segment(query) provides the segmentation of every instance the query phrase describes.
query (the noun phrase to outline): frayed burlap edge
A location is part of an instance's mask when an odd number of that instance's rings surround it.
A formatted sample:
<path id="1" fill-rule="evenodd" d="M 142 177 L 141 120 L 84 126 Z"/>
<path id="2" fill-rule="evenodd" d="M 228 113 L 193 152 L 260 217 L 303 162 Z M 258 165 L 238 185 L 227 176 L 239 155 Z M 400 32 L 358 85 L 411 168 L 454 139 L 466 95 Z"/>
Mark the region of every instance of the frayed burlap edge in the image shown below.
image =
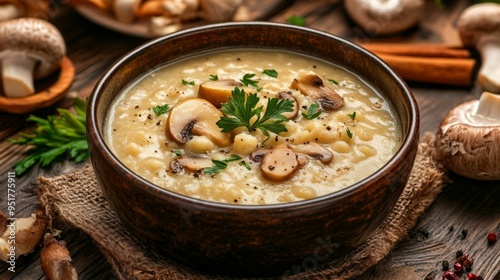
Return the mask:
<path id="1" fill-rule="evenodd" d="M 82 230 L 92 238 L 113 267 L 118 277 L 124 279 L 231 279 L 223 276 L 216 277 L 204 275 L 154 254 L 125 228 L 111 210 L 98 186 L 92 169 L 88 167 L 80 171 L 52 178 L 39 177 L 38 192 L 40 201 L 51 221 L 58 219 L 68 223 Z M 319 270 L 308 271 L 287 277 L 286 279 L 347 279 L 360 275 L 368 269 L 386 257 L 394 247 L 416 223 L 441 190 L 444 184 L 448 180 L 434 159 L 434 138 L 432 134 L 426 133 L 421 142 L 409 181 L 394 209 L 379 228 L 363 243 L 345 257 L 337 259 L 327 266 Z"/>

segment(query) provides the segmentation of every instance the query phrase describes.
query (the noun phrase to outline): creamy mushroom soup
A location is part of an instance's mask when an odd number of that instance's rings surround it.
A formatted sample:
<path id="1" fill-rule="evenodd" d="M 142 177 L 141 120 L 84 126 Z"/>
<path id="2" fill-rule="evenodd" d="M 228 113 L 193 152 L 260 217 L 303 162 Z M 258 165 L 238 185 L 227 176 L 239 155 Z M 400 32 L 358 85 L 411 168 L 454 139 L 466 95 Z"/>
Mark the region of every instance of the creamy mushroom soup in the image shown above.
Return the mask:
<path id="1" fill-rule="evenodd" d="M 401 142 L 400 125 L 390 104 L 368 84 L 345 69 L 310 57 L 284 52 L 260 50 L 237 50 L 203 55 L 176 62 L 150 72 L 125 90 L 114 102 L 107 118 L 106 139 L 113 152 L 129 169 L 158 186 L 187 196 L 224 203 L 245 204 L 270 204 L 290 202 L 313 198 L 338 191 L 365 178 L 383 166 L 399 149 Z"/>

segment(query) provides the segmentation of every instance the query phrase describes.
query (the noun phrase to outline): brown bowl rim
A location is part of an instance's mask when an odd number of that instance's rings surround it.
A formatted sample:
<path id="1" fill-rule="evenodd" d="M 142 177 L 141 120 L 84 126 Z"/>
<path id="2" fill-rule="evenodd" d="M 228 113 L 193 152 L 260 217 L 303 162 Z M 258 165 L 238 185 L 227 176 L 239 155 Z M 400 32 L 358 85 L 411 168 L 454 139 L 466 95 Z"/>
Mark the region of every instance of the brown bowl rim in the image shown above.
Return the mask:
<path id="1" fill-rule="evenodd" d="M 312 28 L 273 22 L 251 21 L 247 22 L 231 22 L 211 24 L 178 31 L 146 42 L 136 47 L 122 56 L 111 65 L 98 80 L 88 100 L 87 115 L 87 136 L 100 148 L 100 152 L 117 172 L 124 172 L 130 175 L 130 180 L 135 180 L 135 185 L 141 186 L 143 190 L 164 200 L 171 199 L 193 205 L 197 205 L 213 211 L 274 211 L 278 212 L 316 207 L 320 204 L 338 201 L 350 195 L 371 180 L 381 180 L 385 173 L 389 169 L 400 160 L 404 160 L 404 156 L 410 153 L 415 137 L 419 138 L 419 114 L 417 102 L 410 89 L 403 79 L 386 63 L 374 54 L 353 42 L 332 34 Z M 346 45 L 353 50 L 363 53 L 368 59 L 372 60 L 399 84 L 409 102 L 409 129 L 403 137 L 404 141 L 397 152 L 378 170 L 360 181 L 338 191 L 314 198 L 300 201 L 262 205 L 241 205 L 218 202 L 190 197 L 169 190 L 156 185 L 143 178 L 125 166 L 113 153 L 105 142 L 102 132 L 98 130 L 96 103 L 99 98 L 99 94 L 105 86 L 107 80 L 113 76 L 128 60 L 142 53 L 152 46 L 157 44 L 193 33 L 198 33 L 210 29 L 243 27 L 254 26 L 289 29 L 307 33 L 312 33 L 318 36 L 324 36 Z M 224 47 L 215 47 L 207 52 L 224 50 Z M 310 52 L 310 56 L 321 59 Z M 356 75 L 361 75 L 349 69 Z M 293 52 L 292 48 L 288 51 Z"/>

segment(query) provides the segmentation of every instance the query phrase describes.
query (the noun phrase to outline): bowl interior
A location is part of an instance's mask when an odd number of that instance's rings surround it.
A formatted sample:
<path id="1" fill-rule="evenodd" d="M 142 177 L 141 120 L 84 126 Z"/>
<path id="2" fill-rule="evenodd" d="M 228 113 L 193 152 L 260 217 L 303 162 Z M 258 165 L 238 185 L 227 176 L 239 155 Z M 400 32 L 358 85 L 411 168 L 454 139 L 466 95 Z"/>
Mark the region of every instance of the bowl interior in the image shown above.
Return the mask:
<path id="1" fill-rule="evenodd" d="M 314 57 L 347 69 L 357 75 L 380 93 L 391 103 L 399 119 L 403 136 L 401 148 L 386 165 L 364 180 L 340 191 L 303 202 L 291 202 L 295 204 L 306 203 L 316 200 L 345 197 L 351 191 L 376 176 L 383 176 L 385 169 L 392 165 L 410 145 L 413 139 L 418 136 L 418 111 L 416 103 L 409 89 L 402 79 L 388 66 L 376 56 L 353 43 L 330 34 L 306 28 L 283 24 L 258 22 L 247 22 L 245 23 L 229 23 L 217 24 L 191 29 L 168 35 L 151 41 L 137 48 L 124 56 L 108 69 L 98 82 L 90 99 L 89 112 L 91 123 L 96 137 L 111 161 L 120 168 L 127 170 L 112 153 L 105 143 L 102 131 L 109 108 L 115 97 L 129 85 L 150 71 L 175 61 L 195 55 L 228 49 L 250 49 L 283 50 Z M 178 196 L 174 193 L 160 188 L 136 176 L 136 180 L 142 181 L 149 191 L 156 191 L 159 195 Z M 242 206 L 225 204 L 198 200 L 197 203 L 214 204 L 224 207 L 253 207 L 246 205 Z M 284 204 L 265 206 L 268 207 L 280 207 Z M 182 199 L 193 200 L 182 195 Z"/>

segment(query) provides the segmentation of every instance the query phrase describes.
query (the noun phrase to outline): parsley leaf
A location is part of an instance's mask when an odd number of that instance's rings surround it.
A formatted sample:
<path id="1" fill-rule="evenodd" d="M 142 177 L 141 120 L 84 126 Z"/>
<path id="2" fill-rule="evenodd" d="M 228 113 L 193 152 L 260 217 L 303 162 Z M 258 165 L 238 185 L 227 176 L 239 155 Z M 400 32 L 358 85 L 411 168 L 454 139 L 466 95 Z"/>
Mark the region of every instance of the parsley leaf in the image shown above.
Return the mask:
<path id="1" fill-rule="evenodd" d="M 318 103 L 314 103 L 310 105 L 307 111 L 308 112 L 302 112 L 302 116 L 307 119 L 310 120 L 317 118 L 320 116 L 321 112 L 319 109 L 318 111 L 319 105 Z"/>
<path id="2" fill-rule="evenodd" d="M 286 19 L 287 22 L 294 25 L 300 26 L 304 26 L 306 25 L 306 21 L 305 17 L 296 15 L 292 15 Z"/>
<path id="3" fill-rule="evenodd" d="M 339 84 L 336 80 L 330 79 L 327 80 L 336 85 L 340 85 Z"/>
<path id="4" fill-rule="evenodd" d="M 264 107 L 262 106 L 256 107 L 260 99 L 255 93 L 247 96 L 243 89 L 235 88 L 232 92 L 232 97 L 229 97 L 227 103 L 222 103 L 221 112 L 225 114 L 216 124 L 222 129 L 222 132 L 228 132 L 238 127 L 245 126 L 249 132 L 258 129 L 266 136 L 269 137 L 269 131 L 278 134 L 281 132 L 287 132 L 285 125 L 281 122 L 285 122 L 289 120 L 281 113 L 293 111 L 293 103 L 291 100 L 274 98 L 269 99 L 265 112 L 262 114 Z M 255 120 L 252 124 L 251 121 L 255 116 Z"/>
<path id="5" fill-rule="evenodd" d="M 247 170 L 251 170 L 251 169 L 250 165 L 246 162 L 245 161 L 241 161 L 238 163 L 240 166 L 244 166 Z"/>
<path id="6" fill-rule="evenodd" d="M 218 76 L 219 75 L 212 75 L 211 73 L 209 80 L 216 81 L 219 79 Z"/>
<path id="7" fill-rule="evenodd" d="M 252 79 L 255 75 L 256 74 L 252 74 L 248 73 L 244 75 L 242 79 L 240 79 L 241 83 L 242 83 L 246 86 L 248 86 L 250 85 L 256 88 L 259 92 L 261 89 L 258 85 L 259 81 L 255 80 L 252 80 Z"/>
<path id="8" fill-rule="evenodd" d="M 346 132 L 349 138 L 352 138 L 353 137 L 353 133 L 351 132 L 349 128 L 348 129 L 347 127 Z"/>
<path id="9" fill-rule="evenodd" d="M 154 113 L 158 116 L 159 116 L 169 111 L 170 109 L 169 105 L 167 104 L 163 104 L 165 105 L 159 105 L 153 108 L 152 109 Z"/>
<path id="10" fill-rule="evenodd" d="M 39 162 L 42 167 L 48 166 L 53 162 L 67 153 L 72 161 L 79 163 L 89 159 L 89 153 L 86 135 L 86 102 L 77 98 L 74 102 L 73 106 L 77 114 L 72 114 L 69 110 L 63 109 L 58 109 L 58 115 L 53 115 L 49 116 L 45 119 L 30 115 L 26 120 L 35 122 L 36 126 L 33 132 L 29 134 L 25 133 L 19 133 L 19 139 L 8 139 L 10 143 L 18 145 L 30 145 L 35 146 L 27 152 L 27 157 L 14 164 L 14 171 L 18 176 L 23 174 L 34 165 Z"/>
<path id="11" fill-rule="evenodd" d="M 354 121 L 356 116 L 356 112 L 354 111 L 354 112 L 350 114 L 346 114 Z"/>
<path id="12" fill-rule="evenodd" d="M 239 160 L 241 159 L 241 157 L 233 154 L 228 158 L 224 160 L 212 160 L 212 161 L 214 164 L 214 166 L 203 168 L 203 173 L 213 175 L 220 172 L 226 168 L 227 168 L 227 163 Z"/>
<path id="13" fill-rule="evenodd" d="M 182 83 L 185 85 L 195 85 L 195 82 L 193 81 L 189 81 L 182 79 Z"/>
<path id="14" fill-rule="evenodd" d="M 271 77 L 276 78 L 278 77 L 278 72 L 276 70 L 272 69 L 265 69 L 262 73 Z"/>
<path id="15" fill-rule="evenodd" d="M 181 156 L 183 153 L 183 151 L 179 149 L 172 149 L 171 152 L 177 156 Z"/>

